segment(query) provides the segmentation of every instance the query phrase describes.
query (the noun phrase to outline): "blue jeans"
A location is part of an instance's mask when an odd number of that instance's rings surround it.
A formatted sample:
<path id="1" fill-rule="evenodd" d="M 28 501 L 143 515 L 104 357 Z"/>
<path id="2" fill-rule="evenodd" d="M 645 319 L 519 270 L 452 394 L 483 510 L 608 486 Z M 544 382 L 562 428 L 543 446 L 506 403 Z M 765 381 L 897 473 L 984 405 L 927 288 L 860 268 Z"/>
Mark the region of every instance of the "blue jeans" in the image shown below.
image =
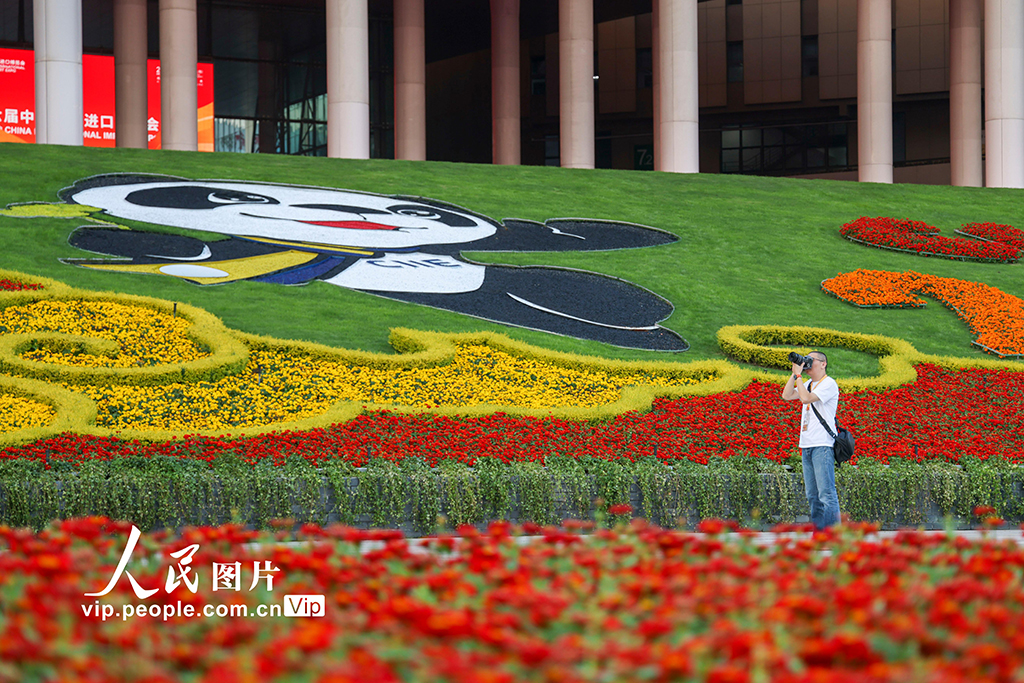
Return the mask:
<path id="1" fill-rule="evenodd" d="M 823 529 L 838 523 L 840 519 L 840 512 L 835 480 L 835 471 L 833 447 L 820 446 L 801 449 L 806 497 L 810 506 L 810 519 L 816 529 Z"/>

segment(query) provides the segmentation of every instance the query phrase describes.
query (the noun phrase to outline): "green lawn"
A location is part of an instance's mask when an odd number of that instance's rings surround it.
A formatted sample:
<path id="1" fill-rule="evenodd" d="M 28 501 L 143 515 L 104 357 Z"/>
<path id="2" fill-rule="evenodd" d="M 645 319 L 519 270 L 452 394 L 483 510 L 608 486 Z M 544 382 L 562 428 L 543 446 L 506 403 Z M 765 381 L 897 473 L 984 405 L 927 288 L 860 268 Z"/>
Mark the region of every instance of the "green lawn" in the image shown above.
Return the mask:
<path id="1" fill-rule="evenodd" d="M 902 337 L 926 353 L 980 358 L 968 328 L 936 301 L 919 310 L 860 310 L 822 294 L 820 280 L 858 268 L 917 271 L 985 283 L 1024 298 L 1024 266 L 956 262 L 894 253 L 854 244 L 839 237 L 840 225 L 863 215 L 912 218 L 936 225 L 948 236 L 962 223 L 990 221 L 1024 227 L 1024 191 L 722 176 L 373 160 L 359 161 L 275 156 L 115 150 L 0 144 L 0 207 L 19 202 L 56 201 L 56 192 L 81 177 L 110 172 L 164 173 L 193 178 L 258 180 L 433 197 L 497 218 L 510 217 L 538 220 L 559 217 L 583 217 L 634 222 L 670 231 L 681 238 L 676 244 L 648 249 L 586 253 L 466 255 L 474 259 L 513 264 L 547 264 L 591 270 L 627 279 L 671 300 L 676 312 L 663 324 L 685 336 L 692 348 L 678 359 L 721 358 L 714 336 L 719 327 L 734 324 L 798 324 Z M 61 264 L 58 257 L 87 255 L 67 245 L 68 234 L 84 220 L 20 219 L 0 216 L 3 245 L 0 267 L 58 279 L 76 287 L 141 294 L 198 305 L 221 317 L 228 326 L 250 332 L 376 351 L 387 350 L 388 329 L 397 326 L 443 331 L 497 330 L 521 340 L 554 349 L 609 357 L 666 359 L 665 354 L 632 351 L 484 322 L 457 314 L 391 301 L 321 283 L 298 287 L 247 282 L 203 288 L 167 277 L 97 272 Z M 836 375 L 873 374 L 873 360 L 845 351 L 834 358 Z"/>

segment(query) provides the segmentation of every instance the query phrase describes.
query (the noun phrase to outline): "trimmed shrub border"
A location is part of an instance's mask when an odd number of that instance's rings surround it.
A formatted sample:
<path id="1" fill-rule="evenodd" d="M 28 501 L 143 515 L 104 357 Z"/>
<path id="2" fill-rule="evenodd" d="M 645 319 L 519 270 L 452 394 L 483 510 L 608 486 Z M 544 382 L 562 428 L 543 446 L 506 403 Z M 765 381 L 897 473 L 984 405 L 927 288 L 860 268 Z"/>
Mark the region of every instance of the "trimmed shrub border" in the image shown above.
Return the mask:
<path id="1" fill-rule="evenodd" d="M 130 521 L 144 530 L 236 522 L 267 529 L 275 519 L 289 518 L 296 523 L 339 523 L 362 528 L 399 528 L 410 534 L 432 533 L 466 524 L 482 527 L 492 520 L 505 519 L 517 523 L 556 524 L 565 519 L 595 520 L 608 514 L 610 506 L 630 503 L 634 515 L 667 527 L 692 527 L 707 518 L 734 519 L 753 529 L 804 521 L 808 513 L 798 461 L 791 467 L 767 460 L 738 457 L 702 465 L 682 461 L 671 467 L 652 459 L 629 461 L 553 460 L 548 467 L 528 462 L 481 461 L 473 467 L 448 462 L 435 468 L 413 458 L 397 463 L 373 459 L 365 469 L 331 465 L 315 467 L 298 457 L 278 468 L 224 461 L 210 468 L 203 462 L 164 458 L 91 463 L 77 471 L 44 469 L 42 463 L 15 460 L 0 463 L 0 524 L 40 529 L 54 520 L 95 514 Z M 1005 520 L 1024 520 L 1024 469 L 1008 463 L 963 459 L 961 466 L 939 461 L 916 462 L 894 459 L 891 466 L 869 461 L 836 472 L 841 509 L 853 519 L 880 523 L 886 527 L 913 525 L 937 528 L 950 525 L 950 518 L 969 518 L 976 506 L 992 506 Z M 629 517 L 610 515 L 612 522 Z"/>

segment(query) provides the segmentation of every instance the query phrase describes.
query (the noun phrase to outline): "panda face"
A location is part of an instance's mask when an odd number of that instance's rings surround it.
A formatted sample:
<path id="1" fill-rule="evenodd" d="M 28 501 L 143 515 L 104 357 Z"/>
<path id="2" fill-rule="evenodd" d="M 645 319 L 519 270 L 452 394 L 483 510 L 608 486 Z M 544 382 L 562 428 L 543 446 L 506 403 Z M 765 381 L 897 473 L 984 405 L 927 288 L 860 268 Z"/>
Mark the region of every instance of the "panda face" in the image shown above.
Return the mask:
<path id="1" fill-rule="evenodd" d="M 76 203 L 101 208 L 107 215 L 148 223 L 238 236 L 297 242 L 382 249 L 409 248 L 432 244 L 457 244 L 489 237 L 496 232 L 496 225 L 481 217 L 449 207 L 442 208 L 423 203 L 379 195 L 327 189 L 240 182 L 155 181 L 94 187 L 73 192 L 67 198 Z"/>

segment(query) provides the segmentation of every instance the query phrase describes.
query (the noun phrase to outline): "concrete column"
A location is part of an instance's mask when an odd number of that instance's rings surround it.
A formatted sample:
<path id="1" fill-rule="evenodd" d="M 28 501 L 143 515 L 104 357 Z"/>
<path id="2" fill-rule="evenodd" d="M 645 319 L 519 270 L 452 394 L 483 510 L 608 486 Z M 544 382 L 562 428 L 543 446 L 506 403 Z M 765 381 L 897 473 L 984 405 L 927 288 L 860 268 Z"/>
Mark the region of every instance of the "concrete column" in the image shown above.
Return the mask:
<path id="1" fill-rule="evenodd" d="M 657 170 L 684 173 L 699 173 L 698 92 L 698 57 L 697 0 L 655 0 L 654 5 L 659 6 L 658 23 L 658 57 L 654 79 L 658 84 L 659 132 L 658 141 L 660 147 L 655 149 L 655 159 L 661 159 Z"/>
<path id="2" fill-rule="evenodd" d="M 369 134 L 370 130 L 369 99 L 368 11 L 367 0 L 326 0 L 327 45 L 328 143 L 328 157 L 368 159 L 370 154 Z"/>
<path id="3" fill-rule="evenodd" d="M 393 0 L 394 22 L 394 59 L 395 155 L 397 159 L 426 160 L 425 67 L 425 39 L 424 0 Z"/>
<path id="4" fill-rule="evenodd" d="M 1024 188 L 1024 3 L 1019 0 L 986 0 L 984 22 L 985 76 L 985 161 L 986 186 Z"/>
<path id="5" fill-rule="evenodd" d="M 491 22 L 492 117 L 492 159 L 494 164 L 517 165 L 521 163 L 520 80 L 519 0 L 490 0 Z"/>
<path id="6" fill-rule="evenodd" d="M 594 47 L 593 0 L 559 0 L 560 159 L 562 168 L 594 168 L 595 152 L 594 63 Z"/>
<path id="7" fill-rule="evenodd" d="M 951 185 L 981 187 L 983 179 L 982 154 L 982 78 L 981 59 L 982 51 L 981 0 L 950 0 L 949 9 L 950 41 L 950 125 Z"/>
<path id="8" fill-rule="evenodd" d="M 197 76 L 197 21 L 196 0 L 159 0 L 160 70 L 161 104 L 161 148 L 165 150 L 198 151 Z"/>
<path id="9" fill-rule="evenodd" d="M 148 147 L 147 104 L 147 64 L 148 50 L 147 5 L 146 0 L 114 0 L 114 36 L 116 143 L 117 147 L 144 149 Z"/>
<path id="10" fill-rule="evenodd" d="M 81 0 L 34 0 L 33 7 L 35 76 L 35 114 L 36 142 L 43 144 L 83 145 L 82 32 L 82 19 Z"/>
<path id="11" fill-rule="evenodd" d="M 893 172 L 892 105 L 892 58 L 891 51 L 892 13 L 891 0 L 858 0 L 857 15 L 857 108 L 858 128 L 859 180 L 863 182 L 892 183 Z"/>
<path id="12" fill-rule="evenodd" d="M 659 81 L 662 69 L 660 55 L 661 46 L 660 35 L 660 0 L 653 0 L 652 5 L 652 93 L 653 145 L 654 168 L 658 171 L 663 170 L 663 162 L 664 156 L 661 149 L 661 85 Z"/>

